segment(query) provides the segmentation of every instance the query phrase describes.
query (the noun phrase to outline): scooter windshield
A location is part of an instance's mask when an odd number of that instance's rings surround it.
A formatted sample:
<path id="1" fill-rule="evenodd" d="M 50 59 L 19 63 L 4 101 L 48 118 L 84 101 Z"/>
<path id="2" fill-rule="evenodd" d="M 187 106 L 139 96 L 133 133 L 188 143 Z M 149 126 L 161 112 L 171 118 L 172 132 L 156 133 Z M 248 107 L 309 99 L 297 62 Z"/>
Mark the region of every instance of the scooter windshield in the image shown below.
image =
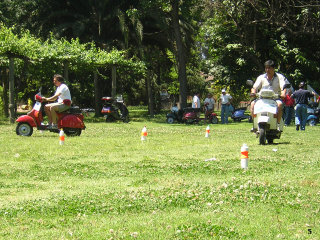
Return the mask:
<path id="1" fill-rule="evenodd" d="M 271 86 L 265 86 L 263 87 L 262 87 L 259 93 L 259 97 L 262 98 L 266 98 L 271 99 L 276 97 L 276 95 L 273 90 Z"/>

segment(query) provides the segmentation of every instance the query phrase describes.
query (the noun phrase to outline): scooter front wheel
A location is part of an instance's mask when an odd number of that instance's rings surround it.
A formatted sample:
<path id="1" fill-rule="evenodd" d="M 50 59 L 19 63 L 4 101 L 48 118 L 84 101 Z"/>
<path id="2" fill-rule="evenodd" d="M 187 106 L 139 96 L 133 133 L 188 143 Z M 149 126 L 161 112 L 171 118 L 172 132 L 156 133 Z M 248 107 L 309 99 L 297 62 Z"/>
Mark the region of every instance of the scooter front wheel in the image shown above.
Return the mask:
<path id="1" fill-rule="evenodd" d="M 315 126 L 316 124 L 316 120 L 314 119 L 309 119 L 311 120 L 307 121 L 307 124 L 310 126 Z"/>
<path id="2" fill-rule="evenodd" d="M 167 119 L 167 123 L 172 124 L 174 123 L 174 118 L 172 117 L 168 117 Z"/>
<path id="3" fill-rule="evenodd" d="M 265 126 L 260 126 L 259 129 L 259 144 L 261 145 L 265 145 L 266 143 L 266 131 Z"/>
<path id="4" fill-rule="evenodd" d="M 27 123 L 23 122 L 22 122 L 18 123 L 18 124 L 16 128 L 16 134 L 22 136 L 31 136 L 33 132 L 33 128 Z"/>

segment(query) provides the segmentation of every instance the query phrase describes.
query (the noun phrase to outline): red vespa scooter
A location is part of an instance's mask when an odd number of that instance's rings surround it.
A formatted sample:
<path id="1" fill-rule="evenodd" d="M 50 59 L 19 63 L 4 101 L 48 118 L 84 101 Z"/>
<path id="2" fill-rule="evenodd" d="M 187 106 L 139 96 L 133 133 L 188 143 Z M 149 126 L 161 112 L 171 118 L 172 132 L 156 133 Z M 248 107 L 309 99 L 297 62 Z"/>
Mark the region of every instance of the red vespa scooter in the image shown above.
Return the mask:
<path id="1" fill-rule="evenodd" d="M 61 113 L 57 113 L 58 117 L 58 129 L 48 129 L 48 125 L 43 125 L 43 117 L 42 112 L 44 104 L 43 103 L 43 99 L 40 92 L 34 96 L 36 101 L 32 110 L 25 115 L 20 116 L 16 121 L 18 124 L 16 130 L 17 135 L 26 136 L 31 136 L 33 132 L 33 128 L 35 127 L 39 130 L 49 130 L 50 132 L 54 132 L 58 133 L 62 127 L 64 131 L 67 136 L 81 136 L 81 131 L 85 129 L 85 126 L 83 120 L 84 118 L 79 108 L 73 107 Z"/>
<path id="2" fill-rule="evenodd" d="M 188 124 L 197 123 L 202 120 L 206 120 L 204 118 L 200 118 L 198 114 L 200 110 L 201 109 L 190 108 L 186 108 L 185 107 L 184 112 L 182 119 L 184 122 Z M 215 124 L 219 123 L 218 122 L 217 114 L 213 112 L 208 115 L 208 119 L 209 123 Z"/>

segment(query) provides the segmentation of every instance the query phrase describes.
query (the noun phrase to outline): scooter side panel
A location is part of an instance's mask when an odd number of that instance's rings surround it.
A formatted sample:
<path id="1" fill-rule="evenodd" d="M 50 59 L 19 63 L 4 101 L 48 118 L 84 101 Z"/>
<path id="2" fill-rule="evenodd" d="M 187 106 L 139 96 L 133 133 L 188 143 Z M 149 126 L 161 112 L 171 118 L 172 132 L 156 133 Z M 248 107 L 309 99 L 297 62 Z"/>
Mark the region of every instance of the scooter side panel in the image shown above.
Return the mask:
<path id="1" fill-rule="evenodd" d="M 33 118 L 27 115 L 23 115 L 19 117 L 16 121 L 17 122 L 26 122 L 32 127 L 36 127 L 36 123 Z"/>
<path id="2" fill-rule="evenodd" d="M 273 100 L 267 99 L 261 99 L 257 101 L 254 106 L 254 114 L 257 114 L 263 112 L 268 112 L 274 114 L 278 113 L 277 112 L 277 102 Z"/>
<path id="3" fill-rule="evenodd" d="M 84 129 L 85 127 L 85 126 L 82 120 L 76 116 L 71 114 L 66 114 L 68 115 L 63 116 L 61 120 L 58 123 L 58 127 L 61 128 L 77 128 Z"/>

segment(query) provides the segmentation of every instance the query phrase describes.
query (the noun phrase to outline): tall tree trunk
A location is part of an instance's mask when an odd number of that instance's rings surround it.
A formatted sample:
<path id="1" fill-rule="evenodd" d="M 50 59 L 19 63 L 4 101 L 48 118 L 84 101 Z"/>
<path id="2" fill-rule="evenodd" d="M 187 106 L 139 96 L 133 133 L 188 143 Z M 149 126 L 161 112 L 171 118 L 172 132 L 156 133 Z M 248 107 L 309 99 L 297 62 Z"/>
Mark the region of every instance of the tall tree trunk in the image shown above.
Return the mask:
<path id="1" fill-rule="evenodd" d="M 95 97 L 95 116 L 98 117 L 102 115 L 100 113 L 101 109 L 101 93 L 99 85 L 98 74 L 97 70 L 96 69 L 93 74 L 94 74 L 94 81 Z"/>
<path id="2" fill-rule="evenodd" d="M 116 82 L 116 66 L 114 65 L 112 65 L 112 90 L 111 95 L 114 99 L 116 96 L 116 87 L 117 89 Z"/>
<path id="3" fill-rule="evenodd" d="M 177 50 L 178 59 L 178 77 L 180 85 L 180 90 L 179 88 L 180 93 L 179 97 L 180 105 L 181 108 L 185 108 L 187 105 L 187 90 L 186 69 L 186 56 L 181 34 L 180 30 L 179 19 L 179 0 L 173 0 L 171 1 L 172 9 L 171 13 L 172 15 L 172 24 L 174 29 L 174 33 Z"/>
<path id="4" fill-rule="evenodd" d="M 9 115 L 10 123 L 14 123 L 15 121 L 15 110 L 14 93 L 14 59 L 13 57 L 9 57 Z"/>
<path id="5" fill-rule="evenodd" d="M 9 107 L 8 101 L 9 103 L 8 96 L 8 70 L 9 69 L 5 68 L 1 70 L 1 75 L 3 90 L 3 108 L 5 117 L 8 118 L 9 116 Z"/>
<path id="6" fill-rule="evenodd" d="M 151 84 L 153 74 L 151 74 L 151 70 L 146 78 L 147 84 L 148 101 L 148 108 L 151 119 L 152 118 L 154 117 L 154 101 L 152 87 L 152 82 Z"/>

